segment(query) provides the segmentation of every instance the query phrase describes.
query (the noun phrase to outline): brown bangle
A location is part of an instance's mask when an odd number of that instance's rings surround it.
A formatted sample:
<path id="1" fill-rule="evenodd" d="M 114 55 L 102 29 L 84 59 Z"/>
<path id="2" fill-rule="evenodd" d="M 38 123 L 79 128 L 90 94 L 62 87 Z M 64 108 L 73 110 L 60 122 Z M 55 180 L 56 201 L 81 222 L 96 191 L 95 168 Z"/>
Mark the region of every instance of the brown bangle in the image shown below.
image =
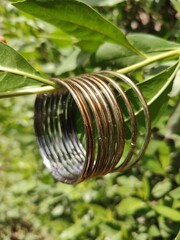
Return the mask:
<path id="1" fill-rule="evenodd" d="M 50 93 L 37 95 L 35 103 L 35 109 L 34 126 L 38 144 L 44 163 L 56 179 L 62 182 L 70 184 L 77 183 L 93 177 L 102 176 L 111 172 L 120 171 L 125 171 L 137 162 L 143 156 L 149 142 L 151 129 L 149 111 L 144 98 L 135 84 L 127 77 L 116 72 L 108 71 L 102 71 L 94 74 L 87 74 L 72 78 L 68 78 L 64 80 L 54 78 L 51 80 L 59 84 L 59 88 Z M 145 130 L 141 131 L 142 126 L 138 124 L 131 102 L 128 98 L 121 82 L 131 87 L 136 95 L 138 104 L 143 109 L 144 115 Z M 81 141 L 81 138 L 78 133 L 77 120 L 81 119 L 80 127 L 84 126 L 85 141 Z M 120 107 L 123 106 L 123 111 Z"/>

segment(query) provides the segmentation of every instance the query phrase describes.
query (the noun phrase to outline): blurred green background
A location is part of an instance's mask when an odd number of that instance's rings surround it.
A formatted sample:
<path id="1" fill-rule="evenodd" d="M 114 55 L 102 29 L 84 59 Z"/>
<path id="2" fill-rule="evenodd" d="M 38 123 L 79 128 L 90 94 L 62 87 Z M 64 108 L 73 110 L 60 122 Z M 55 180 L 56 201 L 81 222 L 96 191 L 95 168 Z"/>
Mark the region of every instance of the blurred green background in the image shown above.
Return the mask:
<path id="1" fill-rule="evenodd" d="M 111 174 L 101 178 L 93 179 L 78 185 L 70 186 L 55 181 L 43 165 L 36 144 L 33 127 L 33 107 L 35 96 L 29 96 L 0 100 L 0 239 L 6 240 L 13 239 L 41 240 L 45 239 L 80 240 L 89 239 L 106 240 L 142 240 L 165 239 L 170 240 L 176 237 L 180 228 L 179 216 L 180 204 L 180 177 L 179 173 L 180 165 L 180 114 L 180 105 L 176 90 L 180 82 L 176 79 L 176 88 L 172 94 L 167 108 L 162 117 L 157 123 L 153 130 L 152 139 L 144 158 L 132 169 L 125 173 Z M 92 53 L 80 52 L 79 47 L 74 47 L 71 41 L 58 38 L 58 33 L 55 28 L 41 21 L 27 15 L 20 13 L 5 0 L 1 0 L 0 11 L 0 35 L 6 37 L 8 44 L 19 52 L 38 70 L 49 76 L 59 75 L 64 76 L 74 75 L 95 70 L 102 67 L 101 63 L 94 66 Z M 163 0 L 157 1 L 147 1 L 105 1 L 105 6 L 97 6 L 98 10 L 126 32 L 147 32 L 166 39 L 180 42 L 180 17 L 178 1 L 167 1 Z M 142 72 L 138 71 L 134 76 L 142 78 Z M 119 65 L 114 64 L 113 68 L 118 69 Z"/>

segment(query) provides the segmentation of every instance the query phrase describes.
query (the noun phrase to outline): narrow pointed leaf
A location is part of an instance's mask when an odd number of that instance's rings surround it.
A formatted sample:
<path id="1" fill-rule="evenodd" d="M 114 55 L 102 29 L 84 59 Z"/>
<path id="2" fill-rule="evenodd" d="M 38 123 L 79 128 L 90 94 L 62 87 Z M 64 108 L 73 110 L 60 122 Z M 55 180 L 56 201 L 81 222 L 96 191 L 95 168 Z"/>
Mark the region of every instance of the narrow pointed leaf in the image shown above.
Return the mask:
<path id="1" fill-rule="evenodd" d="M 142 56 L 138 56 L 134 54 L 126 48 L 123 47 L 113 43 L 103 43 L 96 52 L 94 57 L 93 60 L 95 64 L 100 63 L 104 65 L 108 66 L 116 64 L 119 68 L 119 66 L 125 67 L 134 64 L 143 60 Z M 132 33 L 134 34 L 129 34 L 128 33 L 127 38 L 133 45 L 135 47 L 141 51 L 147 54 L 150 54 L 158 52 L 162 52 L 166 51 L 173 50 L 180 48 L 180 44 L 175 42 L 165 40 L 165 39 L 148 34 L 140 33 Z"/>
<path id="2" fill-rule="evenodd" d="M 152 123 L 156 123 L 156 122 L 163 114 L 164 105 L 165 106 L 167 106 L 167 103 L 169 98 L 168 94 L 170 93 L 172 86 L 174 78 L 179 68 L 179 60 L 177 63 L 156 75 L 149 79 L 141 83 L 137 84 L 138 87 L 144 96 L 146 100 L 150 110 L 151 119 Z M 131 89 L 127 90 L 127 95 L 131 102 L 133 107 L 134 108 L 139 121 L 141 121 L 141 119 L 142 109 L 139 109 L 139 105 L 136 104 L 138 99 L 137 98 L 137 97 Z"/>
<path id="3" fill-rule="evenodd" d="M 173 5 L 175 10 L 179 13 L 180 11 L 180 1 L 178 0 L 171 0 L 171 4 Z"/>
<path id="4" fill-rule="evenodd" d="M 18 88 L 22 88 L 28 86 L 35 86 L 40 85 L 40 81 L 41 82 L 51 85 L 51 81 L 47 79 L 42 78 L 38 72 L 19 54 L 13 49 L 7 45 L 0 42 L 0 92 L 3 92 L 13 90 Z"/>
<path id="5" fill-rule="evenodd" d="M 101 15 L 92 8 L 84 3 L 78 1 L 72 0 L 60 0 L 56 1 L 54 0 L 44 1 L 46 2 L 35 0 L 27 0 L 27 1 L 15 3 L 14 6 L 21 10 L 45 21 L 56 26 L 61 29 L 65 32 L 75 37 L 79 40 L 88 40 L 90 45 L 92 40 L 96 40 L 99 44 L 105 41 L 109 41 L 114 42 L 121 45 L 138 54 L 141 54 L 137 49 L 132 46 L 120 29 L 108 21 Z"/>
<path id="6" fill-rule="evenodd" d="M 128 40 L 132 42 L 134 46 L 143 51 L 146 53 L 158 52 L 172 50 L 180 48 L 180 43 L 175 42 L 166 40 L 162 38 L 150 34 L 142 33 L 132 33 L 127 36 Z"/>
<path id="7" fill-rule="evenodd" d="M 129 197 L 124 199 L 117 205 L 116 209 L 117 208 L 119 214 L 122 215 L 131 215 L 136 213 L 137 211 L 147 209 L 148 207 L 146 203 L 140 199 L 135 197 Z"/>
<path id="8" fill-rule="evenodd" d="M 163 216 L 173 221 L 175 221 L 179 222 L 180 220 L 180 215 L 179 211 L 169 207 L 162 205 L 151 205 L 152 209 L 153 209 L 159 214 L 162 216 Z"/>

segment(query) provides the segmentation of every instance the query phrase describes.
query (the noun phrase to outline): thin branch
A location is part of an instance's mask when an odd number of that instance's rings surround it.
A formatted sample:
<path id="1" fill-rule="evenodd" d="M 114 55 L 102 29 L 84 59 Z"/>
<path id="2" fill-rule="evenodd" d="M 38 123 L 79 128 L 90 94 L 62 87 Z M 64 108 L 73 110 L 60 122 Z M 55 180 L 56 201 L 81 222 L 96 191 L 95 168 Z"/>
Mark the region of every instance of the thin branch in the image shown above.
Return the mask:
<path id="1" fill-rule="evenodd" d="M 123 68 L 119 70 L 117 70 L 117 72 L 123 74 L 139 69 L 148 65 L 152 63 L 160 60 L 163 59 L 170 57 L 176 57 L 180 56 L 180 49 L 176 49 L 176 50 L 169 51 L 165 53 L 156 55 L 148 58 L 149 59 L 146 59 L 138 63 L 132 65 L 128 67 Z"/>
<path id="2" fill-rule="evenodd" d="M 8 92 L 0 93 L 0 100 L 1 98 L 14 97 L 27 95 L 36 94 L 47 92 L 50 92 L 54 90 L 55 88 L 51 86 L 45 86 L 43 87 L 35 87 L 24 89 L 12 91 Z"/>

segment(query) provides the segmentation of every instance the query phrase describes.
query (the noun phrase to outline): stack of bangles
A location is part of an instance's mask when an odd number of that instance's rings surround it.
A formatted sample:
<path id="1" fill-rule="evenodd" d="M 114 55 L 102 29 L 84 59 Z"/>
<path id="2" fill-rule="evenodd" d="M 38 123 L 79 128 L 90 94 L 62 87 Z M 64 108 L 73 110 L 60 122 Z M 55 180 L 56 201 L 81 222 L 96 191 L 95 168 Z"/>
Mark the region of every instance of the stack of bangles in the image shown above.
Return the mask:
<path id="1" fill-rule="evenodd" d="M 87 74 L 62 80 L 57 78 L 52 79 L 59 87 L 52 92 L 37 95 L 35 103 L 35 110 L 34 125 L 38 146 L 44 163 L 56 179 L 64 183 L 72 184 L 81 182 L 87 179 L 94 177 L 102 176 L 112 172 L 121 172 L 126 170 L 133 166 L 138 160 L 142 158 L 149 142 L 151 133 L 150 117 L 147 104 L 143 96 L 136 85 L 128 77 L 113 71 L 103 71 L 93 74 Z M 128 97 L 128 91 L 133 97 Z M 137 118 L 141 114 L 141 121 Z M 140 114 L 136 115 L 139 110 Z"/>

